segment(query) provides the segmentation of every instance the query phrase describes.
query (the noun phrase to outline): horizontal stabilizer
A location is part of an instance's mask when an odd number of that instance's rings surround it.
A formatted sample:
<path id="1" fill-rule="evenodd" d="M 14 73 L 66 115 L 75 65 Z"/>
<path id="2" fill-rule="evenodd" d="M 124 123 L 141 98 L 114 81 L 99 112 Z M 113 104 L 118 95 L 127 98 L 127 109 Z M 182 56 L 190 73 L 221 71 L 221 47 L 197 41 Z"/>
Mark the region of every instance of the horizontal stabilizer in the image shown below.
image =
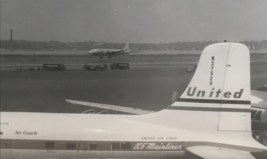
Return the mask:
<path id="1" fill-rule="evenodd" d="M 154 111 L 150 111 L 141 109 L 137 109 L 128 107 L 120 106 L 116 105 L 104 104 L 89 102 L 74 100 L 66 99 L 66 103 L 67 102 L 74 104 L 86 106 L 90 107 L 103 109 L 108 110 L 116 111 L 126 113 L 139 115 L 144 114 L 148 114 L 153 112 Z"/>

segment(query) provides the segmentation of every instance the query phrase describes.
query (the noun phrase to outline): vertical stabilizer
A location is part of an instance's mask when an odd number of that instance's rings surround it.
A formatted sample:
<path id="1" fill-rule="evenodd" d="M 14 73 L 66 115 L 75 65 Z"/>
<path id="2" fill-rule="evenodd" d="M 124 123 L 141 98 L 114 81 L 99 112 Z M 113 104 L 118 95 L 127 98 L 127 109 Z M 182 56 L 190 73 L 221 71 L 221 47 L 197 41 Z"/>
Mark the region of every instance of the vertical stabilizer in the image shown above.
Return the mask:
<path id="1" fill-rule="evenodd" d="M 124 49 L 123 48 L 124 52 L 130 52 L 129 43 L 126 43 Z"/>
<path id="2" fill-rule="evenodd" d="M 251 131 L 250 104 L 250 54 L 248 49 L 245 45 L 238 43 L 217 43 L 219 44 L 214 44 L 207 47 L 203 51 L 195 73 L 191 81 L 186 89 L 179 99 L 167 108 L 175 111 L 179 110 L 190 116 L 198 117 L 200 120 L 195 121 L 194 123 L 190 123 L 192 127 L 198 127 L 198 125 L 212 123 L 213 125 L 212 129 L 217 129 L 217 131 Z"/>

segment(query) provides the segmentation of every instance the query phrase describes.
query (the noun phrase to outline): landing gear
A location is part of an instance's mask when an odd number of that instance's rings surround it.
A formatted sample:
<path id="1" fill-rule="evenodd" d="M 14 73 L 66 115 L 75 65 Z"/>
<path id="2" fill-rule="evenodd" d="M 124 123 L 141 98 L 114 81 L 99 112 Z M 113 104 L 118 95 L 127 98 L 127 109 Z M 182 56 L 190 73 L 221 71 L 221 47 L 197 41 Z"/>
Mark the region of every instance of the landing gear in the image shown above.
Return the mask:
<path id="1" fill-rule="evenodd" d="M 111 56 L 109 56 L 109 59 L 111 59 Z"/>
<path id="2" fill-rule="evenodd" d="M 103 59 L 103 56 L 101 56 L 100 59 Z"/>

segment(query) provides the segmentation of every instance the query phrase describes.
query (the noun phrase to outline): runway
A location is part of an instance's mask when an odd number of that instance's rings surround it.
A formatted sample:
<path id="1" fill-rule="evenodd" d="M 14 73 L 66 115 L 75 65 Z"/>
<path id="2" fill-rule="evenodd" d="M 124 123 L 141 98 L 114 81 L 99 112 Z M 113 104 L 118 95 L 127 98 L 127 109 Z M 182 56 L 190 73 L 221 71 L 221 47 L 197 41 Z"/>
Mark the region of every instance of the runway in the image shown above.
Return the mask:
<path id="1" fill-rule="evenodd" d="M 4 111 L 43 112 L 72 113 L 80 113 L 88 109 L 88 107 L 80 106 L 67 103 L 64 99 L 70 99 L 94 102 L 132 107 L 153 110 L 161 110 L 171 104 L 172 95 L 175 90 L 179 95 L 183 92 L 192 77 L 193 73 L 186 73 L 186 69 L 179 66 L 179 62 L 184 63 L 184 66 L 189 66 L 198 61 L 199 55 L 192 55 L 186 56 L 174 56 L 164 57 L 157 56 L 150 59 L 147 55 L 146 58 L 140 57 L 127 58 L 123 57 L 124 61 L 131 61 L 133 63 L 148 61 L 147 63 L 159 63 L 153 67 L 146 67 L 142 65 L 123 71 L 119 70 L 113 71 L 110 70 L 102 72 L 90 72 L 83 70 L 70 69 L 62 72 L 30 71 L 1 71 L 1 110 Z M 255 89 L 267 84 L 267 75 L 266 70 L 267 66 L 267 62 L 264 62 L 267 56 L 261 55 L 257 57 L 252 57 L 251 70 L 251 87 Z M 55 58 L 67 62 L 79 62 L 88 60 L 75 57 L 76 60 L 67 61 L 68 58 L 60 58 L 60 56 Z M 177 65 L 170 65 L 163 67 L 159 64 L 164 63 L 171 63 L 176 61 Z M 39 62 L 44 62 L 47 58 L 36 57 L 44 60 Z M 29 59 L 23 59 L 24 62 L 31 60 Z M 8 59 L 4 59 L 7 65 Z M 13 62 L 20 62 L 13 59 Z"/>
<path id="2" fill-rule="evenodd" d="M 105 56 L 102 60 L 98 57 L 94 57 L 92 58 L 87 55 L 63 54 L 55 53 L 55 55 L 46 54 L 42 55 L 37 55 L 19 54 L 13 55 L 15 54 L 1 54 L 1 62 L 0 66 L 1 70 L 15 70 L 15 67 L 24 66 L 41 66 L 45 63 L 61 63 L 67 65 L 67 69 L 77 70 L 81 70 L 83 65 L 86 63 L 129 63 L 132 68 L 141 68 L 162 67 L 175 67 L 186 68 L 191 66 L 197 64 L 200 56 L 200 54 L 176 54 L 164 55 L 159 53 L 155 55 L 147 55 L 143 54 L 139 55 L 135 54 L 130 54 L 122 56 L 115 56 L 110 59 Z M 251 64 L 259 64 L 267 62 L 267 54 L 251 54 Z"/>

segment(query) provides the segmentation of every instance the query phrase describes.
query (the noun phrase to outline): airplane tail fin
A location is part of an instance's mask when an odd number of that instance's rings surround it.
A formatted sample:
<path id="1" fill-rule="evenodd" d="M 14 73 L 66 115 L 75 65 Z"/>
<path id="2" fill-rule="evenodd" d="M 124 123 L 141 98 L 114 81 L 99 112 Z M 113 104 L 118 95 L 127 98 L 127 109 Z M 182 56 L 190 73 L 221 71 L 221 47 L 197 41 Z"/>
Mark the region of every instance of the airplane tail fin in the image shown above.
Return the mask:
<path id="1" fill-rule="evenodd" d="M 124 52 L 130 52 L 129 43 L 126 43 L 124 49 L 123 48 Z"/>
<path id="2" fill-rule="evenodd" d="M 201 129 L 205 130 L 246 132 L 251 131 L 251 120 L 250 89 L 250 54 L 248 49 L 245 45 L 238 43 L 218 43 L 206 47 L 202 53 L 198 66 L 190 83 L 182 95 L 170 106 L 159 113 L 165 116 L 172 116 L 174 121 L 176 117 L 181 121 L 177 126 L 181 127 L 181 125 L 192 130 L 197 130 Z"/>

